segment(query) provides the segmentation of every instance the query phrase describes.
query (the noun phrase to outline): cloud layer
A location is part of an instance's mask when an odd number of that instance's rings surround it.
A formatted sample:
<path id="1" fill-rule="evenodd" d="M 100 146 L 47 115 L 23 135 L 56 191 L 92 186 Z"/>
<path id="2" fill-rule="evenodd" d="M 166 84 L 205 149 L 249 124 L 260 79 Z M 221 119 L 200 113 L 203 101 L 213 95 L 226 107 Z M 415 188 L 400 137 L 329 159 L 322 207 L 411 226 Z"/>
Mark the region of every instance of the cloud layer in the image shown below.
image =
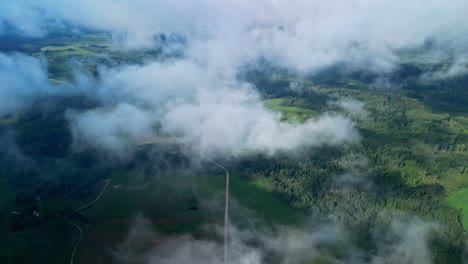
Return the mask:
<path id="1" fill-rule="evenodd" d="M 249 264 L 272 263 L 292 264 L 307 263 L 315 261 L 326 263 L 366 263 L 370 264 L 423 263 L 428 264 L 432 263 L 431 257 L 428 246 L 430 234 L 436 229 L 436 225 L 415 218 L 397 220 L 384 232 L 373 231 L 374 238 L 379 242 L 374 250 L 368 251 L 359 248 L 354 244 L 350 230 L 341 225 L 334 223 L 315 223 L 303 228 L 291 227 L 275 227 L 273 231 L 265 227 L 259 229 L 249 226 L 241 230 L 234 227 L 230 228 L 229 263 L 238 264 Z M 178 263 L 211 264 L 223 263 L 223 246 L 217 241 L 213 239 L 196 239 L 188 235 L 177 235 L 169 237 L 158 233 L 151 229 L 151 221 L 139 216 L 132 227 L 127 238 L 112 254 L 117 263 L 153 263 L 174 264 Z"/>
<path id="2" fill-rule="evenodd" d="M 264 107 L 260 96 L 252 85 L 219 75 L 211 69 L 186 60 L 167 63 L 155 63 L 104 70 L 93 94 L 103 102 L 112 105 L 118 105 L 116 109 L 105 112 L 92 111 L 85 113 L 75 113 L 69 116 L 76 138 L 89 142 L 94 146 L 101 146 L 109 150 L 123 150 L 123 142 L 129 139 L 134 139 L 151 133 L 152 124 L 159 123 L 164 134 L 179 136 L 205 153 L 215 155 L 235 156 L 247 152 L 260 152 L 272 155 L 279 151 L 295 151 L 305 147 L 313 147 L 325 145 L 336 145 L 357 141 L 359 137 L 353 126 L 353 122 L 343 116 L 326 114 L 315 119 L 310 119 L 301 124 L 297 124 L 281 122 L 281 115 Z M 128 135 L 123 137 L 117 135 Z"/>
<path id="3" fill-rule="evenodd" d="M 297 0 L 288 2 L 273 0 L 250 1 L 242 0 L 215 1 L 211 0 L 184 1 L 180 0 L 137 0 L 132 2 L 107 0 L 59 1 L 45 0 L 31 1 L 19 0 L 0 2 L 2 28 L 16 31 L 20 35 L 41 36 L 60 21 L 112 32 L 115 42 L 121 47 L 130 49 L 155 48 L 160 44 L 158 35 L 177 36 L 184 42 L 183 57 L 168 63 L 153 62 L 142 65 L 131 65 L 103 70 L 88 94 L 99 99 L 107 105 L 123 105 L 117 107 L 118 113 L 87 113 L 70 115 L 76 137 L 88 138 L 92 135 L 107 143 L 95 144 L 108 149 L 123 149 L 117 142 L 114 129 L 124 134 L 135 135 L 132 128 L 137 120 L 148 122 L 160 122 L 166 133 L 179 135 L 207 152 L 234 155 L 246 151 L 259 151 L 270 154 L 285 150 L 296 150 L 303 146 L 315 146 L 356 141 L 358 137 L 352 127 L 352 122 L 342 116 L 328 115 L 296 125 L 279 122 L 279 116 L 263 107 L 259 96 L 252 86 L 235 78 L 242 67 L 259 58 L 264 58 L 278 65 L 302 72 L 310 72 L 337 64 L 344 64 L 350 69 L 389 73 L 396 67 L 398 59 L 395 51 L 418 46 L 430 41 L 434 42 L 430 57 L 433 61 L 454 60 L 454 64 L 445 71 L 427 77 L 434 79 L 462 74 L 466 71 L 466 44 L 468 28 L 463 10 L 468 9 L 467 1 L 455 0 L 448 4 L 442 0 L 386 1 L 352 0 L 316 1 Z M 44 68 L 37 60 L 19 55 L 1 56 L 0 77 L 7 81 L 0 98 L 6 102 L 0 110 L 5 113 L 16 109 L 29 97 L 50 92 Z M 135 119 L 130 118 L 127 126 L 117 122 L 116 116 L 123 116 L 125 111 L 129 116 L 138 115 Z M 342 101 L 340 106 L 349 110 L 358 104 Z M 94 119 L 95 126 L 88 125 Z"/>
<path id="4" fill-rule="evenodd" d="M 468 28 L 464 10 L 468 10 L 468 2 L 461 0 L 447 1 L 437 0 L 425 1 L 421 0 L 405 1 L 333 0 L 334 1 L 298 0 L 285 2 L 278 0 L 263 0 L 259 1 L 235 0 L 218 1 L 208 0 L 185 1 L 181 0 L 136 0 L 131 2 L 106 0 L 97 2 L 89 0 L 77 1 L 66 0 L 62 1 L 45 0 L 31 1 L 15 1 L 7 0 L 0 3 L 0 19 L 5 23 L 15 27 L 20 34 L 39 35 L 47 30 L 51 22 L 63 20 L 89 27 L 113 32 L 114 40 L 124 48 L 151 48 L 158 44 L 157 34 L 178 35 L 188 40 L 187 56 L 219 67 L 236 66 L 247 60 L 260 56 L 265 56 L 281 65 L 303 71 L 310 71 L 338 63 L 345 63 L 351 68 L 359 68 L 372 71 L 385 72 L 391 71 L 395 66 L 396 57 L 394 51 L 399 49 L 415 47 L 429 41 L 443 44 L 438 46 L 433 55 L 438 54 L 440 49 L 448 50 L 456 56 L 466 53 L 466 35 Z"/>
<path id="5" fill-rule="evenodd" d="M 0 116 L 14 111 L 18 111 L 34 100 L 37 96 L 41 96 L 55 94 L 59 91 L 57 88 L 50 85 L 48 81 L 47 72 L 44 62 L 32 57 L 19 54 L 6 54 L 0 53 L 0 80 L 1 84 L 0 93 Z"/>

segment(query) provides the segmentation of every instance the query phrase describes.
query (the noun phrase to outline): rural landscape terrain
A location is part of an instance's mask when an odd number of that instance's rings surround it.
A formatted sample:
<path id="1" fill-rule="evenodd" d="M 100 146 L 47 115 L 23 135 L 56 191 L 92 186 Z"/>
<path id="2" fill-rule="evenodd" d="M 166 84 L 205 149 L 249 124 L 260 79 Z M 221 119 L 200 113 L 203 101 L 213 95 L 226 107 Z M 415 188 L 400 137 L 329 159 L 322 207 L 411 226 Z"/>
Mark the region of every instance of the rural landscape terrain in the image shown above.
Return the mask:
<path id="1" fill-rule="evenodd" d="M 320 2 L 299 0 L 289 4 L 264 0 L 254 4 L 247 1 L 146 1 L 69 1 L 40 0 L 35 2 L 5 0 L 0 6 L 0 263 L 12 264 L 99 263 L 137 264 L 214 263 L 250 264 L 349 263 L 389 264 L 398 263 L 468 263 L 468 20 L 462 11 L 468 9 L 468 3 L 417 0 L 375 3 L 359 0 Z"/>

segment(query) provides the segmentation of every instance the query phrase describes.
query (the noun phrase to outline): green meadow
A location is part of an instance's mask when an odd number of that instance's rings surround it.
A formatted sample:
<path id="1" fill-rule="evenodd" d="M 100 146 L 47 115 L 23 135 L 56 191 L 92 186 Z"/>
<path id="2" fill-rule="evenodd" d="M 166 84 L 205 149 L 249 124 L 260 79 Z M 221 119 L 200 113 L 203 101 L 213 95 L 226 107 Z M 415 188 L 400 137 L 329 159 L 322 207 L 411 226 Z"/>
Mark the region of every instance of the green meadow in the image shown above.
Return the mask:
<path id="1" fill-rule="evenodd" d="M 85 46 L 81 44 L 72 44 L 74 45 L 58 46 L 48 46 L 41 48 L 41 52 L 43 52 L 47 54 L 49 52 L 53 53 L 58 56 L 65 56 L 63 57 L 70 56 L 94 56 L 98 55 L 98 54 L 86 50 L 81 47 Z"/>
<path id="2" fill-rule="evenodd" d="M 151 222 L 149 228 L 164 234 L 188 233 L 196 237 L 213 237 L 214 230 L 207 228 L 206 224 L 222 225 L 224 217 L 224 193 L 225 175 L 201 175 L 189 173 L 185 171 L 172 171 L 164 172 L 154 178 L 132 171 L 127 171 L 114 174 L 111 182 L 101 199 L 89 208 L 84 210 L 84 215 L 91 221 L 82 223 L 83 229 L 90 230 L 85 235 L 77 257 L 78 263 L 97 263 L 95 259 L 110 260 L 102 252 L 115 247 L 122 243 L 134 223 L 135 217 L 142 215 Z M 240 223 L 245 220 L 243 215 L 255 215 L 262 223 L 273 224 L 299 224 L 306 220 L 305 214 L 288 206 L 283 202 L 262 183 L 254 181 L 247 181 L 231 175 L 230 188 L 231 200 L 230 218 L 233 223 Z"/>
<path id="3" fill-rule="evenodd" d="M 311 117 L 319 115 L 318 113 L 312 110 L 304 108 L 292 106 L 285 106 L 284 104 L 285 98 L 279 98 L 275 99 L 271 99 L 262 101 L 266 107 L 271 110 L 281 112 L 283 121 L 296 122 L 301 123 Z"/>
<path id="4" fill-rule="evenodd" d="M 11 187 L 8 183 L 6 178 L 4 177 L 0 177 L 0 194 L 2 195 L 2 199 L 0 199 L 0 232 L 4 232 L 9 229 L 8 228 L 8 224 L 7 217 L 1 217 L 2 215 L 6 216 L 11 214 L 11 212 L 15 210 L 14 202 L 15 194 L 14 190 Z"/>
<path id="5" fill-rule="evenodd" d="M 463 216 L 463 220 L 462 222 L 465 229 L 468 230 L 468 188 L 465 188 L 458 191 L 452 193 L 446 198 L 445 203 L 447 205 L 456 208 L 461 208 L 462 210 Z"/>

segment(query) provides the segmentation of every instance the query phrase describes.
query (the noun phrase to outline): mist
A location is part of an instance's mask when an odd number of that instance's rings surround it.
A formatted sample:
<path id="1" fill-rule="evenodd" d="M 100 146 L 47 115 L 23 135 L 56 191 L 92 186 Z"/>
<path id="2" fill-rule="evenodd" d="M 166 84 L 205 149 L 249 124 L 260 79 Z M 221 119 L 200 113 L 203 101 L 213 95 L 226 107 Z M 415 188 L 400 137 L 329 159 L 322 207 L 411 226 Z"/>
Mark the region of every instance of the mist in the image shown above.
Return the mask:
<path id="1" fill-rule="evenodd" d="M 153 1 L 139 0 L 128 3 L 121 1 L 61 1 L 42 0 L 38 1 L 3 1 L 0 5 L 0 10 L 7 10 L 0 17 L 3 22 L 15 26 L 19 34 L 35 36 L 44 34 L 52 22 L 65 21 L 112 32 L 117 45 L 126 49 L 153 48 L 158 45 L 157 36 L 161 34 L 183 36 L 188 42 L 185 55 L 210 65 L 220 67 L 238 66 L 254 57 L 263 56 L 280 65 L 301 71 L 308 72 L 339 63 L 344 63 L 349 69 L 364 69 L 381 73 L 389 72 L 395 69 L 398 58 L 394 51 L 420 46 L 430 41 L 435 47 L 430 53 L 433 59 L 441 61 L 447 58 L 443 54 L 461 55 L 466 54 L 466 38 L 462 37 L 468 30 L 465 20 L 466 1 L 456 0 L 449 3 L 440 0 L 424 1 L 378 1 L 358 0 L 310 1 L 298 0 L 286 3 L 281 1 L 226 1 L 220 2 L 208 0 L 187 1 Z M 456 60 L 455 64 L 467 65 L 463 60 Z"/>
<path id="2" fill-rule="evenodd" d="M 99 99 L 104 104 L 117 105 L 117 109 L 112 109 L 107 113 L 88 112 L 84 113 L 74 113 L 69 116 L 78 145 L 82 145 L 84 140 L 95 146 L 101 146 L 109 150 L 123 150 L 122 142 L 136 136 L 144 137 L 144 133 L 151 134 L 151 124 L 160 123 L 163 134 L 179 136 L 206 154 L 233 157 L 248 152 L 256 152 L 273 155 L 279 151 L 296 151 L 302 148 L 317 147 L 327 145 L 335 146 L 359 141 L 359 136 L 351 120 L 341 115 L 326 113 L 316 118 L 312 118 L 301 124 L 282 122 L 280 114 L 267 109 L 263 105 L 261 96 L 252 85 L 230 77 L 220 76 L 208 68 L 190 61 L 182 61 L 171 63 L 151 63 L 140 66 L 128 66 L 116 69 L 104 69 L 92 96 Z M 127 137 L 116 138 L 117 133 L 127 134 Z"/>
<path id="3" fill-rule="evenodd" d="M 425 79 L 438 79 L 463 74 L 466 70 L 466 38 L 456 38 L 468 32 L 468 26 L 463 22 L 468 4 L 463 1 L 453 1 L 449 4 L 442 1 L 382 1 L 376 2 L 363 0 L 322 2 L 297 0 L 286 4 L 280 1 L 226 1 L 222 3 L 208 0 L 190 1 L 134 1 L 130 4 L 122 1 L 41 1 L 5 1 L 0 4 L 0 10 L 7 10 L 0 17 L 4 24 L 16 29 L 18 35 L 45 36 L 51 24 L 68 23 L 111 32 L 116 46 L 125 49 L 153 49 L 159 46 L 158 35 L 179 36 L 188 43 L 182 47 L 182 57 L 168 62 L 149 62 L 143 65 L 131 65 L 102 69 L 94 88 L 87 91 L 88 96 L 97 98 L 107 105 L 129 104 L 147 116 L 143 119 L 161 122 L 164 132 L 178 134 L 207 152 L 234 155 L 246 151 L 259 151 L 271 155 L 280 150 L 294 150 L 302 146 L 335 145 L 359 140 L 351 120 L 342 116 L 326 114 L 314 120 L 309 120 L 303 124 L 287 124 L 279 122 L 280 117 L 262 106 L 261 97 L 251 84 L 238 80 L 237 75 L 245 66 L 261 57 L 274 64 L 302 73 L 310 73 L 339 64 L 351 70 L 364 70 L 383 75 L 390 73 L 398 67 L 399 57 L 396 51 L 418 47 L 430 41 L 434 44 L 429 55 L 433 61 L 445 61 L 452 56 L 458 57 L 444 72 L 433 73 Z M 33 94 L 25 88 L 14 88 L 15 93 L 7 92 L 2 95 L 14 103 L 2 107 L 4 112 L 12 110 L 29 96 L 49 92 L 43 66 L 33 61 L 35 67 L 16 65 L 22 71 L 33 71 L 31 84 L 13 84 L 19 87 L 32 86 L 38 87 Z M 352 118 L 363 118 L 364 112 L 359 109 L 346 109 L 353 112 Z M 76 113 L 72 122 L 73 127 L 81 126 Z M 348 108 L 357 104 L 341 101 L 341 107 Z M 100 145 L 109 147 L 109 142 Z M 79 127 L 74 131 L 84 131 Z"/>
<path id="4" fill-rule="evenodd" d="M 34 101 L 37 97 L 56 94 L 60 91 L 48 82 L 47 71 L 45 62 L 35 58 L 17 53 L 9 54 L 0 53 L 0 79 L 2 83 L 0 91 L 0 116 L 20 110 Z"/>
<path id="5" fill-rule="evenodd" d="M 230 246 L 229 263 L 242 264 L 276 263 L 291 264 L 307 263 L 313 261 L 322 261 L 326 263 L 354 263 L 387 264 L 406 263 L 410 264 L 425 263 L 432 263 L 431 257 L 428 246 L 431 234 L 438 228 L 436 224 L 411 217 L 403 217 L 394 221 L 386 231 L 374 229 L 372 236 L 378 243 L 374 250 L 367 251 L 356 246 L 351 229 L 338 223 L 321 221 L 317 219 L 312 219 L 304 226 L 276 226 L 259 228 L 253 225 L 243 225 L 242 229 L 235 225 L 230 227 Z M 151 222 L 140 214 L 135 219 L 125 240 L 115 248 L 111 249 L 109 253 L 116 263 L 162 263 L 166 264 L 179 263 L 223 263 L 222 254 L 222 245 L 217 239 L 197 239 L 189 235 L 163 235 L 151 228 Z M 221 229 L 214 226 L 206 226 L 205 229 L 215 232 Z M 253 223 L 259 219 L 248 219 L 248 223 Z"/>

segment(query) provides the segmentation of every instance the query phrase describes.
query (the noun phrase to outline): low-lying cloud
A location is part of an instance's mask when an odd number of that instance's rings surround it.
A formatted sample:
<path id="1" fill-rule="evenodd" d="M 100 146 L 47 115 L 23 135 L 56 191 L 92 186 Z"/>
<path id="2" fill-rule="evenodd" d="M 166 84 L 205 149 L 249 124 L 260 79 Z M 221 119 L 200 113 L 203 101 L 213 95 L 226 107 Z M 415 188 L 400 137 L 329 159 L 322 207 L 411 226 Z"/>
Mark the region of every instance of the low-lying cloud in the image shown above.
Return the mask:
<path id="1" fill-rule="evenodd" d="M 345 111 L 346 114 L 354 119 L 359 120 L 364 120 L 368 117 L 369 113 L 365 110 L 364 103 L 355 99 L 351 98 L 340 98 L 339 100 L 330 103 L 331 105 L 336 106 L 340 108 Z"/>
<path id="2" fill-rule="evenodd" d="M 270 263 L 295 264 L 319 261 L 326 263 L 346 263 L 393 264 L 400 263 L 417 264 L 421 263 L 428 264 L 432 263 L 431 256 L 428 245 L 430 235 L 435 229 L 437 225 L 412 218 L 396 220 L 384 232 L 374 231 L 373 237 L 378 241 L 375 250 L 366 251 L 356 246 L 352 238 L 351 231 L 338 223 L 311 223 L 305 227 L 293 227 L 255 228 L 251 226 L 245 228 L 241 231 L 234 226 L 230 227 L 229 252 L 229 263 L 238 264 L 251 264 Z M 189 235 L 178 235 L 170 236 L 159 233 L 152 229 L 152 223 L 143 217 L 138 216 L 125 241 L 117 248 L 112 251 L 112 256 L 117 263 L 159 263 L 166 264 L 191 263 L 216 264 L 223 263 L 223 245 L 217 239 L 197 239 Z"/>
<path id="3" fill-rule="evenodd" d="M 359 138 L 351 120 L 336 114 L 325 114 L 316 118 L 312 118 L 300 124 L 281 122 L 281 114 L 265 108 L 260 96 L 253 86 L 225 76 L 221 76 L 209 68 L 187 61 L 171 63 L 151 63 L 144 65 L 105 70 L 94 94 L 104 103 L 120 105 L 116 109 L 105 113 L 90 112 L 73 114 L 71 121 L 75 137 L 92 142 L 92 145 L 116 150 L 122 149 L 121 141 L 127 139 L 117 135 L 123 133 L 135 137 L 143 131 L 148 132 L 152 124 L 159 122 L 163 134 L 180 137 L 189 143 L 194 145 L 206 154 L 219 154 L 227 156 L 235 156 L 247 152 L 261 152 L 272 156 L 279 151 L 295 151 L 303 148 L 356 142 Z M 103 140 L 100 145 L 96 140 Z"/>
<path id="4" fill-rule="evenodd" d="M 59 90 L 55 87 L 51 86 L 48 81 L 46 64 L 44 62 L 32 57 L 16 53 L 12 54 L 6 54 L 0 53 L 0 79 L 1 83 L 0 94 L 0 116 L 11 112 L 20 110 L 26 106 L 39 96 L 51 95 L 58 93 Z"/>
<path id="5" fill-rule="evenodd" d="M 385 73 L 393 70 L 398 60 L 395 50 L 417 47 L 431 41 L 435 48 L 431 53 L 439 61 L 446 59 L 440 51 L 451 53 L 456 58 L 466 53 L 466 38 L 462 37 L 468 32 L 465 12 L 468 8 L 468 2 L 461 0 L 450 1 L 434 0 L 430 1 L 416 0 L 410 2 L 401 0 L 393 1 L 345 0 L 323 1 L 298 0 L 286 2 L 275 0 L 261 0 L 254 3 L 246 0 L 230 0 L 224 1 L 200 0 L 187 2 L 182 0 L 160 0 L 156 1 L 140 0 L 130 2 L 105 0 L 97 2 L 89 0 L 77 1 L 66 0 L 57 2 L 52 0 L 26 1 L 7 1 L 0 3 L 0 19 L 5 23 L 14 25 L 20 34 L 39 35 L 50 27 L 50 23 L 62 20 L 89 27 L 112 32 L 116 43 L 125 48 L 153 48 L 159 43 L 157 36 L 161 34 L 182 36 L 188 41 L 186 56 L 220 67 L 238 66 L 253 58 L 263 56 L 280 65 L 302 71 L 311 71 L 339 63 L 344 63 L 351 69 L 360 69 Z"/>
<path id="6" fill-rule="evenodd" d="M 170 133 L 179 134 L 189 142 L 195 142 L 198 147 L 205 152 L 230 153 L 234 154 L 247 151 L 262 152 L 271 155 L 279 151 L 290 151 L 297 150 L 303 147 L 316 147 L 324 145 L 336 145 L 358 141 L 358 132 L 354 130 L 352 121 L 342 116 L 326 114 L 316 119 L 310 119 L 301 124 L 296 124 L 284 122 L 280 122 L 281 116 L 264 108 L 259 100 L 251 100 L 256 98 L 242 91 L 231 92 L 221 89 L 209 93 L 202 91 L 197 97 L 195 102 L 172 107 L 164 118 L 165 130 Z"/>
<path id="7" fill-rule="evenodd" d="M 466 38 L 458 37 L 468 32 L 464 11 L 468 8 L 466 1 L 456 0 L 448 4 L 444 1 L 376 1 L 359 0 L 311 1 L 299 0 L 288 2 L 262 0 L 254 3 L 243 0 L 214 1 L 210 0 L 185 1 L 179 0 L 138 0 L 130 2 L 105 0 L 101 1 L 58 1 L 46 0 L 30 1 L 21 0 L 0 2 L 0 20 L 21 35 L 39 36 L 59 21 L 111 32 L 115 43 L 126 49 L 155 48 L 160 44 L 160 34 L 179 37 L 185 41 L 182 57 L 166 63 L 155 62 L 142 65 L 131 65 L 101 70 L 99 78 L 87 92 L 89 96 L 98 98 L 106 105 L 124 105 L 138 109 L 140 120 L 160 122 L 164 131 L 169 134 L 177 134 L 207 152 L 234 155 L 246 151 L 259 151 L 269 154 L 284 150 L 289 151 L 304 147 L 339 144 L 356 141 L 358 137 L 351 121 L 342 116 L 326 114 L 301 124 L 280 123 L 279 114 L 265 109 L 254 87 L 237 79 L 238 69 L 259 58 L 263 58 L 273 63 L 296 71 L 308 73 L 339 63 L 353 70 L 364 70 L 383 74 L 393 71 L 398 64 L 399 56 L 395 51 L 417 47 L 431 41 L 433 45 L 430 54 L 435 62 L 456 58 L 455 63 L 445 72 L 431 77 L 454 76 L 463 73 L 466 67 Z M 0 78 L 7 80 L 9 89 L 3 90 L 0 98 L 5 102 L 0 112 L 12 111 L 28 97 L 49 92 L 44 67 L 35 59 L 14 55 L 0 57 L 4 73 Z M 99 136 L 85 120 L 96 119 L 95 127 L 106 124 L 114 128 L 123 126 L 109 121 L 118 121 L 110 114 L 84 114 L 74 113 L 72 123 L 76 137 L 88 138 L 92 135 Z M 355 119 L 363 118 L 364 113 L 356 102 L 339 101 L 339 106 L 350 112 L 349 116 Z M 112 129 L 102 128 L 102 135 L 110 134 L 106 143 L 94 144 L 109 149 L 122 149 L 122 145 L 113 147 L 116 136 Z"/>
<path id="8" fill-rule="evenodd" d="M 69 121 L 70 121 L 75 149 L 86 147 L 107 151 L 111 153 L 122 155 L 132 149 L 132 143 L 139 139 L 147 137 L 152 134 L 152 126 L 154 123 L 149 113 L 131 105 L 125 104 L 121 104 L 116 107 L 111 109 L 100 109 L 87 111 L 83 113 L 71 112 L 66 113 Z"/>

